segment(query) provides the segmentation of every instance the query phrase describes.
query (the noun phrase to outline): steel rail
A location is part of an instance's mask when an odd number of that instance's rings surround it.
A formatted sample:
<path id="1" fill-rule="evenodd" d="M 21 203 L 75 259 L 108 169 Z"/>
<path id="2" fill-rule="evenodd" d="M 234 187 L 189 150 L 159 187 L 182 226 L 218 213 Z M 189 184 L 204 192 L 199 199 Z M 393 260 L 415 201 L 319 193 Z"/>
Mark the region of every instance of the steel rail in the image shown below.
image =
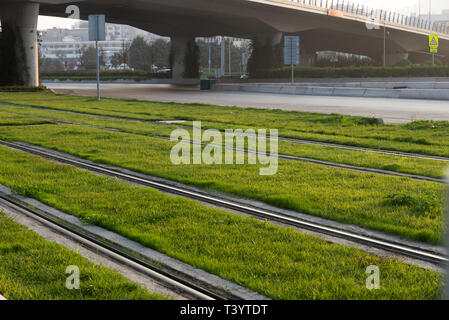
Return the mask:
<path id="1" fill-rule="evenodd" d="M 9 197 L 6 197 L 0 194 L 0 206 L 6 207 L 19 214 L 27 216 L 39 222 L 48 228 L 58 233 L 79 243 L 85 247 L 100 253 L 145 275 L 155 280 L 160 284 L 174 291 L 191 299 L 208 300 L 222 300 L 227 299 L 220 295 L 191 282 L 165 271 L 161 270 L 142 260 L 135 257 L 112 245 L 107 244 L 103 242 L 96 237 L 85 232 L 79 231 L 69 226 L 59 222 L 50 216 L 36 211 L 23 205 Z"/>
<path id="2" fill-rule="evenodd" d="M 445 264 L 448 260 L 446 257 L 437 253 L 414 246 L 408 244 L 370 237 L 313 222 L 306 221 L 286 215 L 247 205 L 238 202 L 220 198 L 214 195 L 205 194 L 170 185 L 162 182 L 158 182 L 147 179 L 131 174 L 126 174 L 117 170 L 112 169 L 89 163 L 81 160 L 77 160 L 52 153 L 43 151 L 34 147 L 21 145 L 21 144 L 0 141 L 0 144 L 19 150 L 49 159 L 109 176 L 115 177 L 124 180 L 141 185 L 151 187 L 165 192 L 178 195 L 212 204 L 216 206 L 229 209 L 261 218 L 278 222 L 287 225 L 346 240 L 356 243 L 379 249 L 406 257 L 428 262 L 439 265 Z"/>

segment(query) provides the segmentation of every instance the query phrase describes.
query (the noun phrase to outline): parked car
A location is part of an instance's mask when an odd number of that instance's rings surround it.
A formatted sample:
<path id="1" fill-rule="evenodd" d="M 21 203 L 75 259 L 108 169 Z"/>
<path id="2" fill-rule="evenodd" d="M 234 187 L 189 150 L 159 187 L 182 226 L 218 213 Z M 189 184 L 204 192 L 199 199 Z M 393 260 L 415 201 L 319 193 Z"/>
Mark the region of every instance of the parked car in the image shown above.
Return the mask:
<path id="1" fill-rule="evenodd" d="M 169 69 L 161 69 L 157 71 L 157 73 L 162 74 L 167 74 L 171 72 L 173 70 Z"/>

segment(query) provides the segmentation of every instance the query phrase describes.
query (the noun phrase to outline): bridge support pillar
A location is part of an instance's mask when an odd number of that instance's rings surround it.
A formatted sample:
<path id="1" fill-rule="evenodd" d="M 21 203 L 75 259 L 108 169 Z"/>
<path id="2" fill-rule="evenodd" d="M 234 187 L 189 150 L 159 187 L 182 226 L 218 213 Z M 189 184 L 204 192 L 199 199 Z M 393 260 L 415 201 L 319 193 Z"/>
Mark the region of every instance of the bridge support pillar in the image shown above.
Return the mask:
<path id="1" fill-rule="evenodd" d="M 2 25 L 2 35 L 0 39 L 0 83 L 7 85 L 13 85 L 36 86 L 40 85 L 39 78 L 38 51 L 37 36 L 37 26 L 39 10 L 39 4 L 35 3 L 21 2 L 23 3 L 0 5 L 0 18 Z"/>
<path id="2" fill-rule="evenodd" d="M 195 38 L 187 36 L 171 36 L 172 52 L 172 83 L 175 85 L 192 85 L 198 83 L 199 73 L 199 50 L 195 42 Z"/>
<path id="3" fill-rule="evenodd" d="M 282 66 L 283 62 L 283 54 L 281 42 L 282 40 L 282 32 L 273 32 L 275 33 L 260 34 L 253 38 L 253 48 L 251 56 L 248 62 L 248 70 L 252 78 L 257 78 L 262 70 L 274 68 Z"/>

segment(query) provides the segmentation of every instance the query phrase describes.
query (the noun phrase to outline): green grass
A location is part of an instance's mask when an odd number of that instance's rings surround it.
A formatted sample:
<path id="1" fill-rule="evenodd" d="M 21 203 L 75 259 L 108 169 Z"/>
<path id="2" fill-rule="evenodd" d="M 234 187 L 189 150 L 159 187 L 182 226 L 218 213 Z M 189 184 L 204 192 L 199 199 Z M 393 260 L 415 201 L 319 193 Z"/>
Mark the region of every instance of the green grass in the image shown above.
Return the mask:
<path id="1" fill-rule="evenodd" d="M 404 264 L 396 260 L 377 257 L 355 249 L 338 245 L 285 228 L 204 206 L 192 200 L 169 196 L 152 189 L 133 186 L 111 178 L 98 176 L 85 171 L 47 161 L 35 156 L 0 147 L 0 183 L 7 185 L 20 194 L 37 199 L 49 205 L 74 215 L 86 222 L 106 228 L 180 260 L 276 299 L 439 299 L 442 276 L 435 272 Z M 366 276 L 365 269 L 371 265 L 377 265 L 381 272 L 381 289 L 369 291 L 365 286 Z M 28 253 L 15 266 L 20 269 L 25 267 L 22 261 L 28 258 Z M 22 232 L 12 239 L 21 245 Z M 60 256 L 53 253 L 47 257 L 53 261 Z M 23 274 L 32 274 L 28 266 Z"/>
<path id="2" fill-rule="evenodd" d="M 289 155 L 314 159 L 333 162 L 365 167 L 381 169 L 404 173 L 427 176 L 435 178 L 442 178 L 448 163 L 442 161 L 386 155 L 362 151 L 343 150 L 338 148 L 299 144 L 285 141 L 279 141 L 279 153 Z M 96 116 L 86 115 L 63 111 L 49 110 L 0 105 L 0 110 L 34 116 L 44 117 L 56 120 L 67 121 L 119 130 L 130 133 L 151 136 L 162 136 L 169 137 L 172 131 L 179 127 L 175 125 L 160 125 L 125 119 L 104 118 Z M 192 122 L 187 122 L 182 125 L 192 125 Z"/>
<path id="3" fill-rule="evenodd" d="M 37 93 L 0 93 L 0 102 L 40 106 L 51 108 L 134 119 L 155 120 L 174 120 L 178 119 L 191 121 L 202 120 L 205 126 L 221 129 L 242 128 L 272 128 L 280 130 L 280 136 L 374 148 L 444 156 L 449 157 L 449 122 L 445 121 L 432 122 L 435 128 L 431 129 L 428 121 L 416 121 L 412 123 L 399 125 L 377 125 L 376 119 L 332 114 L 330 115 L 292 111 L 249 109 L 234 107 L 221 107 L 211 105 L 168 103 L 132 100 L 104 99 L 99 102 L 95 98 L 58 95 L 48 92 Z"/>
<path id="4" fill-rule="evenodd" d="M 14 126 L 31 125 L 46 124 L 51 123 L 51 121 L 35 119 L 36 118 L 32 118 L 25 116 L 17 115 L 5 112 L 0 111 L 0 126 Z"/>
<path id="5" fill-rule="evenodd" d="M 4 214 L 0 211 L 0 294 L 10 300 L 90 300 L 155 299 L 163 299 L 164 297 L 150 293 L 136 284 L 131 282 L 118 273 L 88 261 L 80 255 L 67 249 L 60 245 L 50 242 L 33 232 L 7 218 Z M 68 290 L 65 285 L 66 280 L 69 275 L 65 273 L 66 268 L 71 265 L 79 266 L 80 272 L 80 290 Z"/>
<path id="6" fill-rule="evenodd" d="M 357 225 L 431 243 L 439 243 L 443 235 L 443 200 L 444 188 L 442 184 L 414 180 L 407 178 L 370 174 L 293 161 L 280 160 L 278 173 L 273 176 L 259 176 L 259 165 L 172 165 L 170 158 L 170 152 L 174 142 L 132 134 L 111 132 L 98 129 L 73 125 L 56 126 L 51 124 L 36 127 L 20 127 L 0 128 L 0 139 L 7 140 L 23 141 L 65 152 L 101 163 L 106 163 L 212 190 L 220 191 L 262 201 L 273 205 L 338 221 Z M 390 202 L 390 196 L 401 193 L 416 199 L 413 203 L 398 204 Z"/>

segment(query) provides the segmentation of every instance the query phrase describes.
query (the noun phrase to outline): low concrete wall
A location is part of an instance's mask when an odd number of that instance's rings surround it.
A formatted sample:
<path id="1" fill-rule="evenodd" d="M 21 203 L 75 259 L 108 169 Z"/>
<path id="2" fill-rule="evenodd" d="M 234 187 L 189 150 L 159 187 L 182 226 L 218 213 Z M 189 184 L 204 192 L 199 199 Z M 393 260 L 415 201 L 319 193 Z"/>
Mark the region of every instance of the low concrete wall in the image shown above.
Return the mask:
<path id="1" fill-rule="evenodd" d="M 270 93 L 279 94 L 302 95 L 327 96 L 363 97 L 395 98 L 406 99 L 418 99 L 441 100 L 449 100 L 449 89 L 395 89 L 373 88 L 323 86 L 317 85 L 313 86 L 300 84 L 296 85 L 286 84 L 217 84 L 213 89 L 217 91 L 230 91 L 247 92 Z"/>

